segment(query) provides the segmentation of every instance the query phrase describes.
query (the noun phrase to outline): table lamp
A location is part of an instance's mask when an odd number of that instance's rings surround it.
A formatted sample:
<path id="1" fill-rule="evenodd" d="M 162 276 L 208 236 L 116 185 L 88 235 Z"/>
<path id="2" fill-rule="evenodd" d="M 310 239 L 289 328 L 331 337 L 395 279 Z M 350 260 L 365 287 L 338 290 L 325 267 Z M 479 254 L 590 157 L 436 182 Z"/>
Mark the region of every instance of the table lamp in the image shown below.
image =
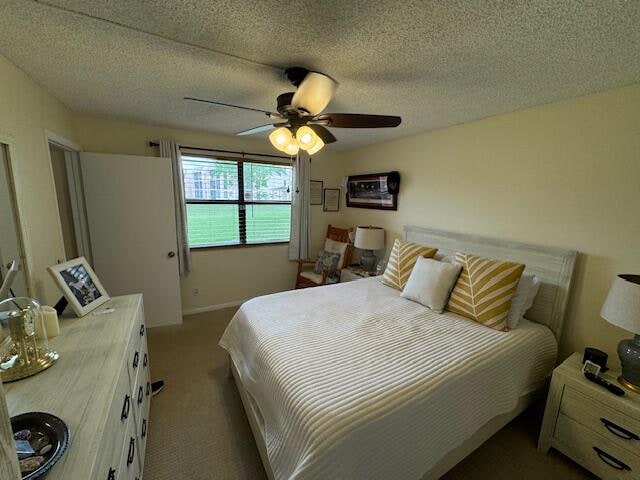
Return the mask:
<path id="1" fill-rule="evenodd" d="M 622 274 L 616 277 L 611 287 L 600 314 L 607 321 L 634 334 L 634 338 L 621 341 L 618 346 L 618 353 L 622 367 L 622 374 L 618 379 L 623 386 L 633 391 L 640 393 L 640 275 Z"/>
<path id="2" fill-rule="evenodd" d="M 356 248 L 363 249 L 364 251 L 361 258 L 361 264 L 363 269 L 370 272 L 375 270 L 377 259 L 373 252 L 375 250 L 380 250 L 384 248 L 384 229 L 380 227 L 368 226 L 358 226 L 356 231 L 354 245 Z"/>

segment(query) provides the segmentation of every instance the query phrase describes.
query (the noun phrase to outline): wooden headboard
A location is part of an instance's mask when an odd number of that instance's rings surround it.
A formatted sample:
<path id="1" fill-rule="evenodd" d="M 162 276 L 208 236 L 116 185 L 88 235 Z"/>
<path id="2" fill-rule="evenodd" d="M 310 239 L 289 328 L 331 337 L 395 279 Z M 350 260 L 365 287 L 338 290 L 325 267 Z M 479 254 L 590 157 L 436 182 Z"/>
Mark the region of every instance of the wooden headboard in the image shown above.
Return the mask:
<path id="1" fill-rule="evenodd" d="M 414 226 L 404 226 L 404 236 L 407 241 L 438 248 L 438 254 L 452 255 L 456 252 L 463 252 L 491 258 L 517 262 L 525 264 L 525 273 L 535 274 L 542 282 L 540 290 L 531 309 L 527 313 L 526 318 L 549 327 L 559 342 L 561 336 L 577 252 L 570 250 L 532 245 L 472 235 L 449 232 Z"/>

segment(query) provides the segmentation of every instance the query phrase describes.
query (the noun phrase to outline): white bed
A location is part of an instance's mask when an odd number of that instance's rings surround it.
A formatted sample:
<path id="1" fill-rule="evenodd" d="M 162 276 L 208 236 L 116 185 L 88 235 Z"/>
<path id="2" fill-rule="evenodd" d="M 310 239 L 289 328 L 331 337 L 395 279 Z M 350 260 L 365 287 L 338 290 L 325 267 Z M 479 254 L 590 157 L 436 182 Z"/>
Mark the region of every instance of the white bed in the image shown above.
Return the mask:
<path id="1" fill-rule="evenodd" d="M 543 281 L 545 287 L 531 313 L 544 319 L 538 323 L 527 321 L 511 332 L 498 332 L 451 313 L 439 315 L 414 302 L 399 297 L 399 292 L 381 284 L 376 278 L 318 288 L 269 295 L 246 302 L 233 319 L 220 342 L 232 358 L 232 369 L 269 478 L 279 479 L 340 479 L 437 478 L 527 406 L 552 370 L 556 359 L 556 336 L 560 330 L 576 253 L 487 240 L 410 227 L 405 229 L 408 240 L 441 248 L 444 254 L 453 249 L 500 258 L 524 261 Z"/>

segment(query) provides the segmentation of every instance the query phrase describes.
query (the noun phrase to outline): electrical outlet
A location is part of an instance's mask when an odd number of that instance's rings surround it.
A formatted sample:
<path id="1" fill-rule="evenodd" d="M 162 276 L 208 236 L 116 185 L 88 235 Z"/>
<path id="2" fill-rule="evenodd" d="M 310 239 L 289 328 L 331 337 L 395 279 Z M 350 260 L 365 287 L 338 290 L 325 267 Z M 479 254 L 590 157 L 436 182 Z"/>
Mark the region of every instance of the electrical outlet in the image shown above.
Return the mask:
<path id="1" fill-rule="evenodd" d="M 198 288 L 194 288 L 193 291 L 193 296 L 198 296 L 199 294 L 199 290 Z"/>

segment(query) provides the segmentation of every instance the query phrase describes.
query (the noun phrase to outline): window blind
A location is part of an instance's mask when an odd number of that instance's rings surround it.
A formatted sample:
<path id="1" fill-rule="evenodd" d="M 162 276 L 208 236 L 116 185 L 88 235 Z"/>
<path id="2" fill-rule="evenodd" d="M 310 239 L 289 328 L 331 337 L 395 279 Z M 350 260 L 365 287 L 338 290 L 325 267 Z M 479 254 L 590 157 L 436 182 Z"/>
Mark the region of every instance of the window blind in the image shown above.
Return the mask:
<path id="1" fill-rule="evenodd" d="M 194 247 L 268 243 L 289 241 L 291 214 L 291 204 L 292 166 L 245 160 L 221 159 L 207 157 L 183 156 L 182 160 L 187 208 L 189 239 L 190 246 Z"/>

